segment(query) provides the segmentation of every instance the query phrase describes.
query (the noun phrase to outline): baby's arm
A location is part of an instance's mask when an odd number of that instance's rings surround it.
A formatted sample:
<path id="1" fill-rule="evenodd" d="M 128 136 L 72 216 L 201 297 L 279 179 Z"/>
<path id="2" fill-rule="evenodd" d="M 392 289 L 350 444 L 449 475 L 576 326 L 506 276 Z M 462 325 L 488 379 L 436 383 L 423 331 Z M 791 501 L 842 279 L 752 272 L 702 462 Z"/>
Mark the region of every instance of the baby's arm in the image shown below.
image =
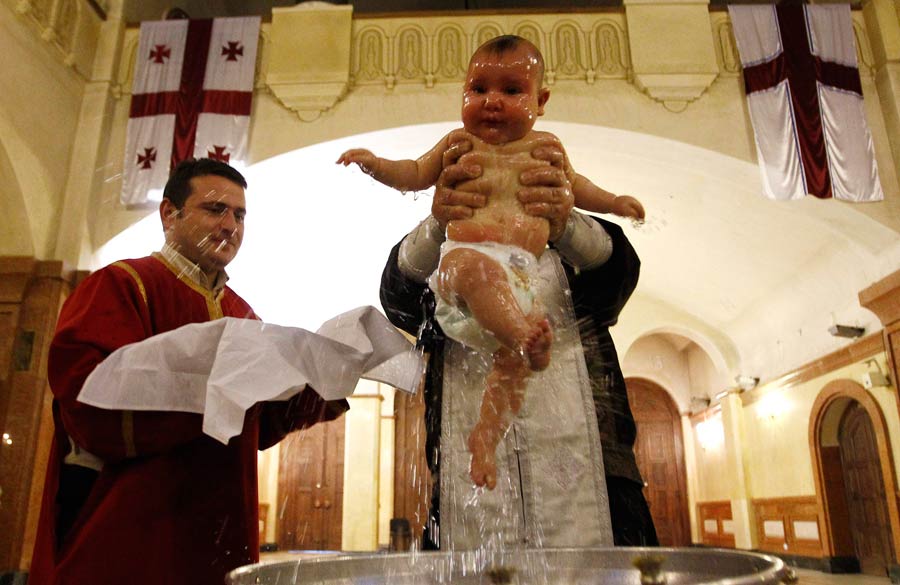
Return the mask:
<path id="1" fill-rule="evenodd" d="M 392 160 L 378 157 L 366 149 L 352 149 L 343 153 L 335 163 L 346 166 L 354 162 L 365 172 L 381 183 L 402 191 L 412 191 L 423 190 L 435 184 L 442 170 L 442 157 L 444 152 L 449 146 L 447 135 L 440 142 L 417 160 Z"/>
<path id="2" fill-rule="evenodd" d="M 618 196 L 594 184 L 587 178 L 579 174 L 575 174 L 575 179 L 572 185 L 572 189 L 575 200 L 575 206 L 584 210 L 601 213 L 611 213 L 623 217 L 629 217 L 640 220 L 644 219 L 645 213 L 642 205 L 637 199 L 626 195 Z"/>

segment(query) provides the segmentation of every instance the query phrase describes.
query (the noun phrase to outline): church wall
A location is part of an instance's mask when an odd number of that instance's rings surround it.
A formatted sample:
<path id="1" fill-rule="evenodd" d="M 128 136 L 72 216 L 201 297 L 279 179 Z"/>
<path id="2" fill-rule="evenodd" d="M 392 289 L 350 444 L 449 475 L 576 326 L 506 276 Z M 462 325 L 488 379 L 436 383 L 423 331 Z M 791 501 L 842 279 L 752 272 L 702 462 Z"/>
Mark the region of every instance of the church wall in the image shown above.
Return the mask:
<path id="1" fill-rule="evenodd" d="M 696 458 L 696 493 L 695 498 L 698 503 L 730 500 L 732 491 L 729 474 L 724 472 L 727 464 L 721 413 L 719 409 L 713 408 L 691 419 L 693 433 L 688 438 L 693 445 Z"/>
<path id="2" fill-rule="evenodd" d="M 711 43 L 719 69 L 716 77 L 691 104 L 653 98 L 629 80 L 631 52 L 624 13 L 605 13 L 454 16 L 428 16 L 415 19 L 361 18 L 352 21 L 349 71 L 330 73 L 346 82 L 280 84 L 270 81 L 287 76 L 302 79 L 304 67 L 312 68 L 321 51 L 308 55 L 297 54 L 289 71 L 272 71 L 273 25 L 263 25 L 251 127 L 249 165 L 309 145 L 359 133 L 408 125 L 459 119 L 461 81 L 468 56 L 482 37 L 512 31 L 538 38 L 548 62 L 548 83 L 552 93 L 544 119 L 584 123 L 641 132 L 713 150 L 749 162 L 755 161 L 755 149 L 727 13 L 710 12 L 710 39 L 683 39 L 683 43 Z M 116 82 L 118 93 L 109 145 L 102 165 L 109 177 L 92 199 L 103 206 L 91 222 L 91 242 L 95 249 L 144 214 L 126 211 L 116 203 L 121 185 L 122 154 L 137 33 L 133 28 L 126 34 Z M 896 230 L 900 228 L 897 180 L 890 160 L 891 152 L 876 99 L 866 101 L 884 186 L 893 196 L 884 204 L 860 206 L 866 214 Z M 871 69 L 864 60 L 871 60 L 864 27 L 858 22 L 858 37 L 861 43 L 863 85 L 867 95 L 875 95 Z M 589 177 L 605 185 L 603 177 Z"/>
<path id="3" fill-rule="evenodd" d="M 91 70 L 100 20 L 85 1 L 61 0 L 35 2 L 4 0 L 0 3 L 0 52 L 5 63 L 0 70 L 0 86 L 4 87 L 0 101 L 0 141 L 9 158 L 14 175 L 3 180 L 18 185 L 20 193 L 3 191 L 3 206 L 15 210 L 12 217 L 21 217 L 24 208 L 27 222 L 13 230 L 4 230 L 0 236 L 0 255 L 32 255 L 40 259 L 53 258 L 71 151 L 75 136 L 83 92 Z"/>
<path id="4" fill-rule="evenodd" d="M 867 358 L 786 390 L 764 387 L 759 390 L 762 396 L 744 408 L 744 424 L 747 448 L 746 455 L 752 473 L 748 478 L 750 492 L 754 498 L 769 498 L 791 496 L 815 495 L 808 435 L 811 410 L 820 390 L 831 380 L 848 379 L 861 383 L 863 374 L 870 370 Z M 900 419 L 897 415 L 896 389 L 881 387 L 868 391 L 879 404 L 887 422 L 894 457 L 900 456 Z M 880 364 L 885 367 L 883 352 L 877 358 Z"/>
<path id="5" fill-rule="evenodd" d="M 680 412 L 685 412 L 689 408 L 691 381 L 687 361 L 683 353 L 673 346 L 666 338 L 656 335 L 652 335 L 641 339 L 631 347 L 626 355 L 620 356 L 623 372 L 626 377 L 641 377 L 649 379 L 657 383 L 669 393 Z"/>

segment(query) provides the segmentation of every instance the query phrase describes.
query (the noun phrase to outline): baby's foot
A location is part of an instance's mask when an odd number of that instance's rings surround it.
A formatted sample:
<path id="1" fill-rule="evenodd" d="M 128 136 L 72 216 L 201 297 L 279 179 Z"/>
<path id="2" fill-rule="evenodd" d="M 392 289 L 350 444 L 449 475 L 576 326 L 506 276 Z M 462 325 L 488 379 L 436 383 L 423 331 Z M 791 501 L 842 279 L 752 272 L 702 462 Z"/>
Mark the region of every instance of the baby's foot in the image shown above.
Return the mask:
<path id="1" fill-rule="evenodd" d="M 552 331 L 548 320 L 545 318 L 537 322 L 529 337 L 524 341 L 523 349 L 528 360 L 530 369 L 534 371 L 538 371 L 546 369 L 549 365 L 550 361 L 550 350 L 553 339 Z"/>
<path id="2" fill-rule="evenodd" d="M 490 443 L 484 435 L 485 431 L 476 427 L 470 435 L 468 441 L 469 450 L 472 455 L 470 470 L 470 476 L 474 484 L 478 487 L 486 487 L 490 490 L 494 489 L 496 485 L 496 462 L 495 458 L 496 444 L 491 448 L 488 443 Z"/>

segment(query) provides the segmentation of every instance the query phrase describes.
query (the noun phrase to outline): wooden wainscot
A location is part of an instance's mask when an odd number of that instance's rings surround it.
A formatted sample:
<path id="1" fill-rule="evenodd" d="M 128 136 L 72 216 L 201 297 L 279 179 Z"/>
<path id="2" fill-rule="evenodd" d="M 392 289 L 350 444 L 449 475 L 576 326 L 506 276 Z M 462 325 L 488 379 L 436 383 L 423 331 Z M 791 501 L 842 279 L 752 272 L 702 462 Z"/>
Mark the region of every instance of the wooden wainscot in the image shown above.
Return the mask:
<path id="1" fill-rule="evenodd" d="M 769 552 L 816 558 L 821 558 L 824 554 L 822 539 L 821 521 L 815 496 L 791 497 L 753 500 L 759 549 Z"/>
<path id="2" fill-rule="evenodd" d="M 735 548 L 735 539 L 731 503 L 727 501 L 715 501 L 698 503 L 698 517 L 700 525 L 701 543 L 708 546 L 728 548 Z"/>

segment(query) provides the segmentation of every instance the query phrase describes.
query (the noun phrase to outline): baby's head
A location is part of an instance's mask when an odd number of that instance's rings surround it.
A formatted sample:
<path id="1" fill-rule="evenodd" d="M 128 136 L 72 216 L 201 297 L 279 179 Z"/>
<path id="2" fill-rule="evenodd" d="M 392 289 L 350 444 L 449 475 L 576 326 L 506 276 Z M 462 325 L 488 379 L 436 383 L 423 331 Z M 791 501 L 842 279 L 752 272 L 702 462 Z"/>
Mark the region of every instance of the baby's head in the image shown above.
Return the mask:
<path id="1" fill-rule="evenodd" d="M 502 144 L 523 138 L 532 129 L 537 117 L 544 114 L 544 105 L 549 97 L 549 89 L 542 87 L 544 68 L 542 55 L 535 45 L 523 38 L 511 34 L 489 40 L 477 49 L 470 60 L 463 93 L 462 120 L 466 130 L 490 144 Z"/>

